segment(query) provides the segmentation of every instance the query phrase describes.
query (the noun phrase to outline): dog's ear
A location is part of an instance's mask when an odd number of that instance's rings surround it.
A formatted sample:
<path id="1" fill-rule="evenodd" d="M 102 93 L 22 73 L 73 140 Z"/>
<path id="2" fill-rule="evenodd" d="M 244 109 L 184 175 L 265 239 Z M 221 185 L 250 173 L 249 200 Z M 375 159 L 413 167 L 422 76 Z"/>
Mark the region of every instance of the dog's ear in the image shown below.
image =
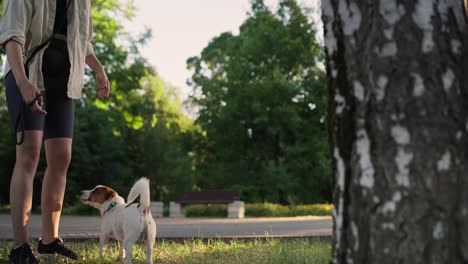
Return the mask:
<path id="1" fill-rule="evenodd" d="M 101 204 L 108 200 L 113 198 L 113 197 L 117 196 L 117 192 L 110 188 L 106 186 L 100 186 L 96 188 L 95 188 L 93 192 L 90 195 L 89 200 L 93 202 L 95 202 Z"/>
<path id="2" fill-rule="evenodd" d="M 117 192 L 110 188 L 107 188 L 106 191 L 105 196 L 105 200 L 107 200 L 111 199 L 117 195 Z"/>

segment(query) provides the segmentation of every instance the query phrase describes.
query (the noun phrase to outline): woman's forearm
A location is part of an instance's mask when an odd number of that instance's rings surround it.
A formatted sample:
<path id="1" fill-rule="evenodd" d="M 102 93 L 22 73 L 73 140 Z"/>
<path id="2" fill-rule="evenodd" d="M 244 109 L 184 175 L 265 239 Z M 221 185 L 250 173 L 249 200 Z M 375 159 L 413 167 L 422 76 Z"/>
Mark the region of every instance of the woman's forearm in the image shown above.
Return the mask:
<path id="1" fill-rule="evenodd" d="M 93 53 L 92 55 L 86 56 L 85 61 L 88 66 L 96 73 L 97 73 L 104 70 L 101 64 L 97 58 Z"/>
<path id="2" fill-rule="evenodd" d="M 23 60 L 22 48 L 21 46 L 18 42 L 11 40 L 6 43 L 5 46 L 6 53 L 8 62 L 15 78 L 17 84 L 21 87 L 20 83 L 23 83 L 28 80 L 24 67 Z"/>
<path id="3" fill-rule="evenodd" d="M 98 86 L 98 96 L 101 100 L 102 99 L 109 96 L 110 88 L 110 84 L 107 76 L 103 67 L 97 58 L 94 54 L 93 54 L 86 56 L 85 60 L 87 65 L 94 71 L 96 78 Z"/>

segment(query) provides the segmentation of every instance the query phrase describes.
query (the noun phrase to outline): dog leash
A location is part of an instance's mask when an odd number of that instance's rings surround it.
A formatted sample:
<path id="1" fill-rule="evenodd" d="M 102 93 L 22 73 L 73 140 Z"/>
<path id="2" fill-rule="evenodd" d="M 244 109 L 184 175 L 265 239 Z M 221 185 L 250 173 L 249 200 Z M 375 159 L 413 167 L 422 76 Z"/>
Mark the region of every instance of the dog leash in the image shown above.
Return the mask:
<path id="1" fill-rule="evenodd" d="M 37 95 L 33 101 L 27 104 L 23 101 L 22 107 L 21 108 L 18 114 L 15 124 L 14 132 L 18 131 L 19 126 L 20 122 L 22 123 L 21 134 L 19 141 L 18 140 L 15 134 L 16 141 L 16 145 L 21 145 L 24 141 L 24 133 L 25 129 L 24 127 L 25 125 L 24 114 L 26 110 L 26 106 L 27 107 L 31 108 L 42 96 L 44 99 L 45 92 L 43 91 Z M 49 44 L 53 37 L 53 36 L 38 46 L 27 59 L 24 65 L 25 69 L 26 76 L 29 78 L 29 71 L 28 66 L 33 56 L 35 55 L 43 48 L 48 44 Z"/>

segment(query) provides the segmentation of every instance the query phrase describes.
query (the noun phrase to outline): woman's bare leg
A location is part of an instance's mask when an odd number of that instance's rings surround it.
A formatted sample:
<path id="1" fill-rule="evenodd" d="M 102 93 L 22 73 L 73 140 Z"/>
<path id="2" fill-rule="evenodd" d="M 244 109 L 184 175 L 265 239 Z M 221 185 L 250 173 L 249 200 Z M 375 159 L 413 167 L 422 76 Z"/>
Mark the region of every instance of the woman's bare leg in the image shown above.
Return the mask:
<path id="1" fill-rule="evenodd" d="M 45 141 L 45 146 L 47 163 L 47 167 L 42 187 L 41 199 L 42 219 L 42 240 L 44 244 L 48 244 L 54 241 L 58 236 L 58 231 L 60 218 L 63 202 L 66 184 L 66 178 L 67 172 L 71 159 L 72 139 L 68 138 L 53 138 Z"/>
<path id="2" fill-rule="evenodd" d="M 16 160 L 10 186 L 10 198 L 11 214 L 14 237 L 14 247 L 29 241 L 28 225 L 32 206 L 33 186 L 33 182 L 39 160 L 43 133 L 42 131 L 24 131 L 24 142 L 20 145 L 16 146 Z"/>

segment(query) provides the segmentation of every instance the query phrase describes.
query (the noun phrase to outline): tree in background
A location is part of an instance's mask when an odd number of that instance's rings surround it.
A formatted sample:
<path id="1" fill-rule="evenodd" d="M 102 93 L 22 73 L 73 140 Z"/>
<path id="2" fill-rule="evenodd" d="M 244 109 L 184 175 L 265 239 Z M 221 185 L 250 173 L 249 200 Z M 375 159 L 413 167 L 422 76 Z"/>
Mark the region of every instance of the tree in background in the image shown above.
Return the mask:
<path id="1" fill-rule="evenodd" d="M 468 263 L 468 195 L 468 169 L 467 164 L 468 152 L 468 88 L 466 80 L 467 64 L 467 30 L 462 1 L 442 1 L 434 0 L 412 1 L 368 1 L 322 0 L 328 63 L 332 147 L 334 155 L 333 168 L 336 183 L 335 192 L 333 263 Z"/>
<path id="2" fill-rule="evenodd" d="M 243 199 L 250 202 L 265 201 L 285 203 L 307 203 L 323 201 L 331 197 L 325 117 L 327 105 L 322 50 L 315 37 L 315 28 L 308 18 L 309 13 L 298 5 L 295 0 L 282 0 L 275 14 L 260 0 L 252 1 L 252 9 L 237 35 L 227 32 L 213 39 L 198 57 L 193 57 L 188 60 L 188 67 L 194 71 L 190 83 L 194 89 L 192 101 L 200 110 L 196 122 L 205 132 L 196 139 L 196 182 L 199 188 L 233 188 L 242 190 Z"/>
<path id="3" fill-rule="evenodd" d="M 124 30 L 120 21 L 132 19 L 134 8 L 131 1 L 124 2 L 115 0 L 97 0 L 92 2 L 95 34 L 93 42 L 96 54 L 105 66 L 111 83 L 111 97 L 104 101 L 97 99 L 95 79 L 89 71 L 82 99 L 76 101 L 76 117 L 73 147 L 73 159 L 69 171 L 65 205 L 75 204 L 80 190 L 90 188 L 97 184 L 108 184 L 124 195 L 128 192 L 132 182 L 142 176 L 150 177 L 152 186 L 152 198 L 165 200 L 178 198 L 182 191 L 192 189 L 192 177 L 191 138 L 193 134 L 193 122 L 181 113 L 181 104 L 176 92 L 176 88 L 163 82 L 140 54 L 139 49 L 151 35 L 150 31 L 143 31 L 140 36 L 129 36 Z M 1 83 L 0 92 L 0 175 L 9 175 L 0 178 L 0 203 L 8 203 L 10 178 L 15 156 L 14 138 L 11 132 L 4 96 L 4 87 Z M 35 190 L 39 190 L 46 164 L 43 154 L 35 181 Z M 34 207 L 40 203 L 40 192 L 36 191 L 34 195 Z M 133 44 L 124 45 L 128 42 Z"/>
<path id="4" fill-rule="evenodd" d="M 105 101 L 97 100 L 94 89 L 89 88 L 77 112 L 78 117 L 73 161 L 68 178 L 77 181 L 70 185 L 75 189 L 73 193 L 98 183 L 108 184 L 124 194 L 128 192 L 129 183 L 144 175 L 150 179 L 153 199 L 166 201 L 178 198 L 183 191 L 190 190 L 192 186 L 192 163 L 190 152 L 193 122 L 181 113 L 181 104 L 176 88 L 162 81 L 154 70 L 140 54 L 139 49 L 151 36 L 151 32 L 147 30 L 140 35 L 129 39 L 130 46 L 117 45 L 118 40 L 128 35 L 123 30 L 121 24 L 117 22 L 116 17 L 123 17 L 129 19 L 133 16 L 133 5 L 129 1 L 127 5 L 121 6 L 118 1 L 99 0 L 93 3 L 93 15 L 96 34 L 94 40 L 97 55 L 106 67 L 111 84 L 111 97 Z M 95 87 L 95 80 L 91 77 L 87 86 Z M 81 181 L 84 176 L 87 181 Z"/>
<path id="5" fill-rule="evenodd" d="M 329 200 L 331 195 L 329 175 L 325 117 L 327 104 L 322 50 L 315 38 L 315 30 L 308 18 L 309 13 L 291 0 L 280 0 L 279 9 L 274 13 L 261 1 L 252 1 L 252 9 L 237 35 L 225 33 L 215 39 L 205 48 L 200 56 L 187 60 L 194 74 L 191 82 L 195 89 L 192 103 L 200 109 L 197 123 L 183 115 L 177 89 L 162 80 L 155 71 L 140 54 L 139 50 L 152 35 L 147 29 L 137 36 L 131 36 L 123 30 L 122 21 L 133 18 L 134 8 L 131 1 L 97 0 L 92 2 L 95 35 L 93 40 L 96 54 L 106 67 L 111 84 L 111 97 L 106 101 L 97 100 L 94 77 L 88 71 L 83 98 L 76 101 L 76 117 L 72 163 L 69 171 L 65 206 L 77 203 L 80 190 L 90 188 L 97 184 L 110 185 L 123 195 L 127 193 L 131 182 L 142 176 L 150 177 L 153 200 L 177 200 L 184 191 L 203 189 L 241 189 L 244 201 L 265 201 L 286 203 L 307 203 Z M 8 203 L 10 175 L 14 164 L 15 148 L 4 97 L 4 87 L 0 83 L 0 175 L 6 175 L 0 178 L 0 203 Z M 46 164 L 41 158 L 35 182 L 35 190 L 39 190 Z M 33 201 L 35 207 L 40 203 L 40 192 L 35 191 Z"/>

